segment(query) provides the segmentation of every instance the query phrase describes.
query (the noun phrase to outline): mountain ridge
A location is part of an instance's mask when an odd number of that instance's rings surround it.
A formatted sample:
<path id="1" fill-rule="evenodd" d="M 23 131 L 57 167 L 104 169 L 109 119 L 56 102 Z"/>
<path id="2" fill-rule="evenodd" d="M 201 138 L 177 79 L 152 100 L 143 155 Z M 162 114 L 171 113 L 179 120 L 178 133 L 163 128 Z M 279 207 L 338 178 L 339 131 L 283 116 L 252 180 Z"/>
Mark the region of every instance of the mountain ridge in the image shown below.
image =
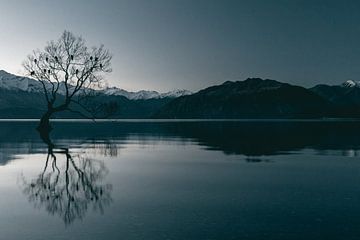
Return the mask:
<path id="1" fill-rule="evenodd" d="M 111 102 L 116 104 L 119 108 L 111 118 L 295 118 L 360 117 L 360 83 L 349 79 L 342 85 L 333 85 L 319 84 L 311 88 L 307 88 L 269 79 L 249 78 L 242 81 L 226 81 L 221 84 L 207 87 L 195 93 L 184 90 L 178 90 L 162 93 L 155 91 L 143 90 L 136 92 L 129 92 L 123 89 L 114 87 L 98 90 L 100 94 L 96 98 L 96 102 Z M 0 118 L 35 118 L 40 116 L 46 106 L 40 83 L 33 79 L 14 75 L 0 69 Z M 78 116 L 68 112 L 63 112 L 54 117 L 61 118 L 80 118 Z"/>
<path id="2" fill-rule="evenodd" d="M 179 97 L 173 100 L 163 107 L 154 117 L 159 118 L 285 118 L 322 117 L 329 106 L 328 101 L 303 87 L 297 86 L 268 79 L 253 78 L 249 78 L 243 81 L 227 82 L 222 84 L 209 87 L 191 95 Z"/>
<path id="3" fill-rule="evenodd" d="M 144 90 L 134 91 L 136 92 L 129 91 L 116 87 L 110 87 L 101 91 L 105 94 L 108 95 L 124 96 L 131 100 L 149 99 L 158 98 L 164 98 L 168 97 L 170 98 L 174 98 L 186 95 L 188 95 L 192 94 L 192 92 L 188 90 L 182 89 L 177 89 L 170 91 L 162 93 L 152 90 Z"/>
<path id="4" fill-rule="evenodd" d="M 175 98 L 180 96 L 192 94 L 192 92 L 188 90 L 182 89 L 174 89 L 174 90 L 162 93 L 157 91 L 151 90 L 141 90 L 133 92 L 129 91 L 116 87 L 108 87 L 98 91 L 101 93 L 107 95 L 124 96 L 131 100 L 136 100 L 158 98 Z M 43 87 L 40 82 L 31 78 L 27 77 L 18 76 L 10 73 L 0 69 L 0 88 L 10 90 L 19 90 L 29 92 L 33 92 L 40 93 L 43 91 Z M 65 87 L 61 83 L 58 93 L 64 95 L 65 93 Z M 49 84 L 49 89 L 52 86 Z"/>

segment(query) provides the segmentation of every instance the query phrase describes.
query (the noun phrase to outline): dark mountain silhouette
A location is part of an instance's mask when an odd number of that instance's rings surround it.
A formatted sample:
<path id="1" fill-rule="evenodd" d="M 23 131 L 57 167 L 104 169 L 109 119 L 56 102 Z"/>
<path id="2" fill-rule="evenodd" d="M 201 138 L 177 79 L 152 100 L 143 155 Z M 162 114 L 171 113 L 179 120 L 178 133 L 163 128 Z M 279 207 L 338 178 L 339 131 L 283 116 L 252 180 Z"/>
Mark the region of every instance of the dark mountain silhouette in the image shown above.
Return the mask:
<path id="1" fill-rule="evenodd" d="M 330 86 L 323 84 L 317 85 L 309 90 L 315 93 L 331 103 L 332 107 L 332 115 L 336 117 L 360 117 L 360 88 L 356 85 L 349 85 L 349 81 L 348 81 L 341 85 Z"/>
<path id="2" fill-rule="evenodd" d="M 259 78 L 250 78 L 244 81 L 226 82 L 221 85 L 209 87 L 194 94 L 177 98 L 167 104 L 157 112 L 154 116 L 158 118 L 312 118 L 325 116 L 331 110 L 331 103 L 322 97 L 311 91 L 302 87 L 267 79 L 263 80 Z"/>
<path id="3" fill-rule="evenodd" d="M 43 94 L 39 93 L 35 93 L 23 91 L 18 91 L 3 89 L 0 88 L 0 118 L 39 118 L 45 109 L 46 105 Z"/>
<path id="4" fill-rule="evenodd" d="M 10 119 L 11 118 L 39 118 L 45 110 L 46 104 L 42 93 L 31 92 L 19 90 L 8 90 L 0 88 L 0 118 Z M 131 100 L 123 96 L 122 96 L 100 94 L 91 101 L 107 103 L 110 102 L 115 103 L 118 107 L 117 111 L 110 117 L 117 118 L 149 118 L 153 115 L 165 104 L 169 102 L 172 98 L 165 98 L 143 99 Z M 77 113 L 69 112 L 63 112 L 56 115 L 55 118 L 84 118 Z M 61 94 L 58 98 L 62 98 Z"/>
<path id="5" fill-rule="evenodd" d="M 356 87 L 336 86 L 331 86 L 323 84 L 319 84 L 321 85 L 316 85 L 315 87 L 308 89 L 315 93 L 327 100 L 331 102 L 332 104 L 341 106 L 350 105 L 356 105 L 356 106 L 360 105 L 360 88 Z"/>
<path id="6" fill-rule="evenodd" d="M 132 100 L 127 98 L 123 96 L 119 96 L 111 95 L 101 94 L 97 96 L 91 101 L 98 103 L 96 104 L 103 103 L 113 103 L 117 106 L 117 110 L 109 117 L 114 118 L 151 118 L 159 109 L 173 99 L 171 98 L 160 98 L 142 99 L 138 99 Z M 72 117 L 77 118 L 82 117 L 75 113 L 65 112 L 56 116 L 59 118 L 67 117 L 68 118 Z"/>

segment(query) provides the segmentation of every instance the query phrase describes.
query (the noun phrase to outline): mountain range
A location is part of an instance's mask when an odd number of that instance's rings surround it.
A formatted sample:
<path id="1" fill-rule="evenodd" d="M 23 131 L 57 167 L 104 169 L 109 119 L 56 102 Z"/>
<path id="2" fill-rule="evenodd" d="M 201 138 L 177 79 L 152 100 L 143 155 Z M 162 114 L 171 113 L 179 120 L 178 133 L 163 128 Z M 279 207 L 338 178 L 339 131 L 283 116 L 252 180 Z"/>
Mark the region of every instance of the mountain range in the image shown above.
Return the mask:
<path id="1" fill-rule="evenodd" d="M 164 93 L 160 93 L 156 91 L 151 91 L 143 90 L 135 92 L 127 91 L 123 89 L 115 87 L 108 87 L 100 91 L 106 95 L 123 96 L 131 100 L 139 100 L 159 98 L 175 98 L 180 96 L 189 95 L 193 92 L 184 89 L 180 90 L 178 89 Z M 28 92 L 38 93 L 42 93 L 43 88 L 39 81 L 26 77 L 17 76 L 7 72 L 3 70 L 0 70 L 0 89 L 13 90 L 18 90 Z M 60 85 L 59 91 L 60 95 L 65 93 L 65 89 L 64 85 Z"/>
<path id="2" fill-rule="evenodd" d="M 97 101 L 104 102 L 115 102 L 118 107 L 112 118 L 243 118 L 354 118 L 360 117 L 360 82 L 349 80 L 339 85 L 332 86 L 324 84 L 320 84 L 310 88 L 303 87 L 268 79 L 249 78 L 243 81 L 227 81 L 222 84 L 203 89 L 195 93 L 185 90 L 176 90 L 164 93 L 160 93 L 156 91 L 143 90 L 136 92 L 131 92 L 115 87 L 106 88 L 98 91 Z M 14 75 L 0 69 L 0 118 L 39 118 L 46 105 L 43 97 L 41 84 L 33 79 Z M 55 117 L 62 118 L 78 118 L 81 117 L 71 112 L 63 112 Z M 60 87 L 59 95 L 63 94 L 64 88 Z"/>

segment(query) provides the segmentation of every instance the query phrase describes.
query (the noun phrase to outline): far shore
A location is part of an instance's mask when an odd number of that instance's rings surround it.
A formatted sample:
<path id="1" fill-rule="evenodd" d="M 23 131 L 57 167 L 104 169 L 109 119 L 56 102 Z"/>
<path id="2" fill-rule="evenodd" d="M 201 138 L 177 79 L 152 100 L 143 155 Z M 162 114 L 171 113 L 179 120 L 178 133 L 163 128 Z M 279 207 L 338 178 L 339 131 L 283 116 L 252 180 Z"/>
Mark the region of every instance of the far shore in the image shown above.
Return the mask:
<path id="1" fill-rule="evenodd" d="M 205 119 L 156 119 L 152 118 L 142 119 L 124 119 L 126 118 L 120 119 L 75 119 L 59 118 L 51 119 L 52 122 L 360 122 L 360 118 L 313 118 L 303 119 L 295 118 L 297 119 L 285 118 L 281 118 L 275 119 L 269 118 L 247 119 Z M 0 119 L 0 122 L 36 122 L 41 120 L 39 119 L 21 119 L 23 118 L 12 119 Z"/>

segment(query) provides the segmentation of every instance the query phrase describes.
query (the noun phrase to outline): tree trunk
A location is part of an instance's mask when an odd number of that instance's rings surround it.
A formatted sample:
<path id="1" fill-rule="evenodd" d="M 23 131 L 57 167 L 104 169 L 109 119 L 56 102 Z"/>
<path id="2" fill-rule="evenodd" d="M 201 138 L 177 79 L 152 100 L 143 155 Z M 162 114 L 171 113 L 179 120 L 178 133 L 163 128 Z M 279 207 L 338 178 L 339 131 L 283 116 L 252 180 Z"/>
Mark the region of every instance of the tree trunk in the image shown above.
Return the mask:
<path id="1" fill-rule="evenodd" d="M 40 132 L 49 132 L 53 129 L 52 128 L 50 124 L 50 118 L 54 112 L 50 109 L 48 109 L 47 112 L 45 112 L 41 118 L 38 126 L 37 129 Z"/>

